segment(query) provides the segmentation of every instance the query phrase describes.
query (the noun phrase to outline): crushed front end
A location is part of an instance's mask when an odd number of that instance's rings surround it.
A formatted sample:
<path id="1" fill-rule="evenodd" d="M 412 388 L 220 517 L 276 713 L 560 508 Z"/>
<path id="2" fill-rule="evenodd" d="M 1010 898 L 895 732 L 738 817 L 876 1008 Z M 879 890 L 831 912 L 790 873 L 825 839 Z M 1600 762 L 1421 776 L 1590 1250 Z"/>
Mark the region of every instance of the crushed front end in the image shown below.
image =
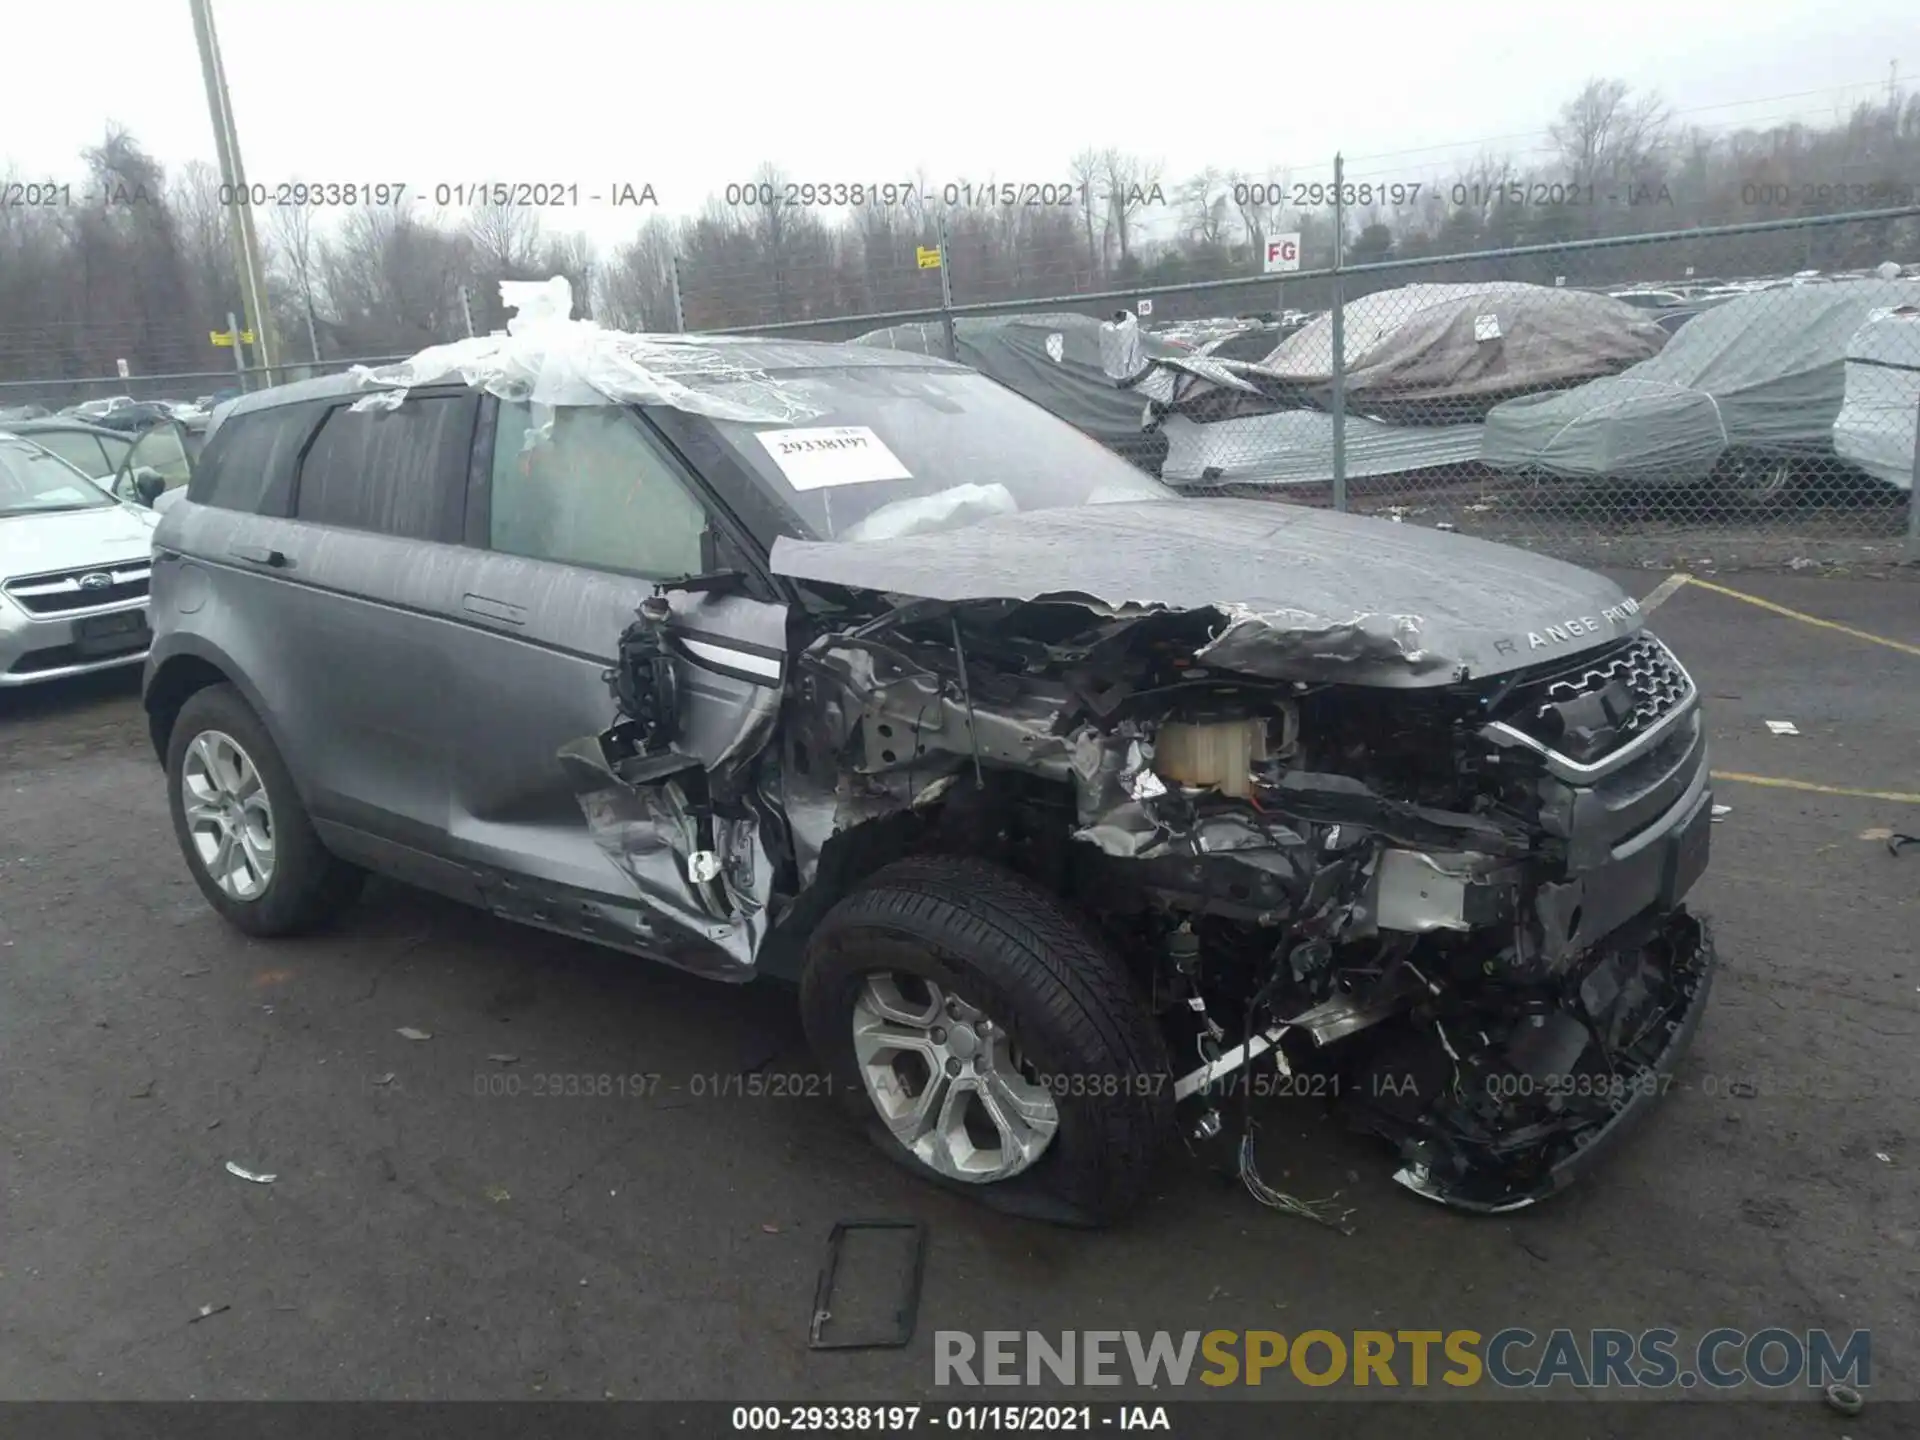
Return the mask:
<path id="1" fill-rule="evenodd" d="M 1162 1022 L 1192 1134 L 1219 1135 L 1238 1117 L 1244 1142 L 1258 1075 L 1319 1073 L 1338 1082 L 1287 1093 L 1335 1095 L 1350 1119 L 1398 1148 L 1398 1181 L 1425 1197 L 1470 1210 L 1515 1209 L 1560 1189 L 1664 1085 L 1704 1006 L 1713 970 L 1709 934 L 1681 903 L 1706 866 L 1711 808 L 1704 728 L 1693 681 L 1629 610 L 1620 635 L 1577 655 L 1476 680 L 1463 665 L 1415 686 L 1404 676 L 1431 663 L 1411 616 L 1321 625 L 1304 616 L 1102 606 L 1083 597 L 987 603 L 893 602 L 842 590 L 812 605 L 780 766 L 798 881 L 810 886 L 824 857 L 885 817 L 911 818 L 887 843 L 991 855 L 1073 897 L 1127 957 Z"/>

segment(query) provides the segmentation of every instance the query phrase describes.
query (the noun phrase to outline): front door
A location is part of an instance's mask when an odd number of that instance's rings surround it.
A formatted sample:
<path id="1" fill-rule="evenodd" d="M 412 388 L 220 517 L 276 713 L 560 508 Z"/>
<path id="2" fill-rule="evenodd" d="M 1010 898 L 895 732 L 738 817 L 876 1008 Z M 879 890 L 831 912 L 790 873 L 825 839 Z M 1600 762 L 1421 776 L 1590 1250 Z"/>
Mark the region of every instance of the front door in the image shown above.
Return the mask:
<path id="1" fill-rule="evenodd" d="M 627 948 L 719 978 L 746 979 L 764 929 L 771 873 L 753 806 L 714 815 L 704 782 L 710 769 L 744 759 L 769 737 L 785 681 L 785 607 L 738 595 L 672 593 L 670 623 L 684 768 L 641 786 L 583 773 L 580 758 L 617 717 L 610 681 L 621 639 L 659 583 L 710 570 L 716 522 L 677 460 L 628 411 L 616 406 L 550 408 L 490 399 L 466 533 L 470 552 L 448 658 L 454 689 L 448 728 L 455 750 L 450 842 L 453 857 L 486 873 L 490 907 L 502 915 Z"/>

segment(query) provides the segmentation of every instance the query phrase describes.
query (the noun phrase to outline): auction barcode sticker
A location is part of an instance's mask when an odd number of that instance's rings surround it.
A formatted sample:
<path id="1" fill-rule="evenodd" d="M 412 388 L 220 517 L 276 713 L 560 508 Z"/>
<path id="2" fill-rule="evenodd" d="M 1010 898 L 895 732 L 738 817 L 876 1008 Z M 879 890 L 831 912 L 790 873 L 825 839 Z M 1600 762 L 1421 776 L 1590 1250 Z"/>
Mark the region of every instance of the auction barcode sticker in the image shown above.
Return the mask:
<path id="1" fill-rule="evenodd" d="M 755 432 L 757 437 L 795 490 L 803 491 L 871 482 L 911 479 L 911 473 L 869 426 L 860 426 L 798 428 Z"/>

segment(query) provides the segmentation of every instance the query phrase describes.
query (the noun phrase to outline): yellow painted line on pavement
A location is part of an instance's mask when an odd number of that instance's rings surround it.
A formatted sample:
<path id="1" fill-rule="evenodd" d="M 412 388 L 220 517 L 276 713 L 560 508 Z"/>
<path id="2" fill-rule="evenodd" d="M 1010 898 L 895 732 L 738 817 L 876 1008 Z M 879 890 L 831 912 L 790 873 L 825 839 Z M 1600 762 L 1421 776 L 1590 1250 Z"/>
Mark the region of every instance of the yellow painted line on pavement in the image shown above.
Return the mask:
<path id="1" fill-rule="evenodd" d="M 1748 603 L 1806 624 L 1888 647 L 1912 656 L 1920 657 L 1920 646 L 1892 639 L 1820 618 L 1726 586 L 1689 576 L 1685 579 L 1687 584 Z"/>
<path id="2" fill-rule="evenodd" d="M 1683 572 L 1676 572 L 1671 574 L 1643 599 L 1639 603 L 1640 610 L 1644 613 L 1649 613 L 1656 609 L 1681 588 L 1690 582 L 1691 576 Z"/>
<path id="3" fill-rule="evenodd" d="M 1710 772 L 1713 780 L 1845 797 L 1877 800 L 1895 803 L 1920 804 L 1920 794 L 1838 787 L 1787 778 L 1763 776 L 1739 772 L 1714 770 Z"/>

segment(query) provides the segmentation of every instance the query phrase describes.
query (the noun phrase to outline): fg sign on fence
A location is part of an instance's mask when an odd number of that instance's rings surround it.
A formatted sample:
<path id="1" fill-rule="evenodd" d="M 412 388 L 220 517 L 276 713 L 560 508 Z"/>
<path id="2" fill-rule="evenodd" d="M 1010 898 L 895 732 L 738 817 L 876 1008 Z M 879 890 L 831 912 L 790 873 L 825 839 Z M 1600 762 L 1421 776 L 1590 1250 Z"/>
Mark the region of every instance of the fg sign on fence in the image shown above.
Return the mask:
<path id="1" fill-rule="evenodd" d="M 1270 237 L 1266 245 L 1263 273 L 1290 272 L 1300 269 L 1300 246 L 1301 236 L 1299 231 Z"/>

